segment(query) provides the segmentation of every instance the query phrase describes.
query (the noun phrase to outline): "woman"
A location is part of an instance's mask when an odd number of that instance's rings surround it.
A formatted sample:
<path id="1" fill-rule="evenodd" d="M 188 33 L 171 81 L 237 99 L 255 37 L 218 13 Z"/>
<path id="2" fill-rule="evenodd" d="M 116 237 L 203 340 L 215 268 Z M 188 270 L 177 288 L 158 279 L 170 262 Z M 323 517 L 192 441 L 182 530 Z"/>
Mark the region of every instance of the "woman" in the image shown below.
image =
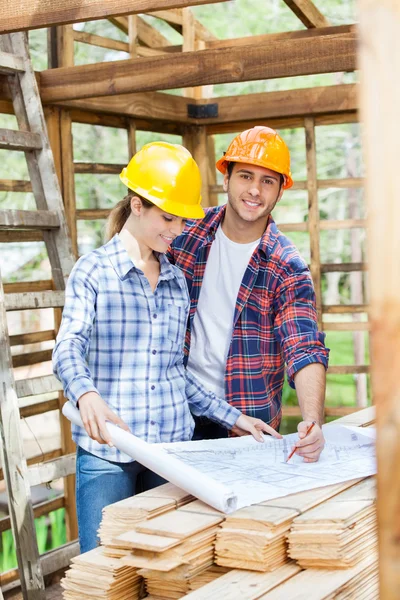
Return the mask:
<path id="1" fill-rule="evenodd" d="M 261 421 L 244 416 L 236 409 L 203 388 L 201 384 L 186 372 L 183 363 L 183 347 L 189 308 L 189 298 L 184 276 L 177 268 L 169 263 L 164 254 L 172 240 L 183 231 L 186 218 L 201 218 L 204 214 L 200 204 L 201 181 L 198 167 L 188 151 L 180 146 L 159 142 L 145 145 L 133 158 L 121 174 L 121 178 L 131 191 L 111 212 L 108 225 L 109 241 L 103 246 L 79 259 L 69 278 L 62 321 L 53 356 L 55 373 L 63 384 L 66 397 L 79 407 L 85 429 L 73 426 L 73 438 L 77 445 L 77 508 L 81 553 L 95 548 L 102 507 L 163 483 L 161 478 L 113 447 L 105 425 L 107 419 L 150 443 L 190 440 L 193 432 L 193 414 L 206 416 L 230 429 L 235 425 L 262 442 L 261 430 L 280 437 L 274 430 Z"/>

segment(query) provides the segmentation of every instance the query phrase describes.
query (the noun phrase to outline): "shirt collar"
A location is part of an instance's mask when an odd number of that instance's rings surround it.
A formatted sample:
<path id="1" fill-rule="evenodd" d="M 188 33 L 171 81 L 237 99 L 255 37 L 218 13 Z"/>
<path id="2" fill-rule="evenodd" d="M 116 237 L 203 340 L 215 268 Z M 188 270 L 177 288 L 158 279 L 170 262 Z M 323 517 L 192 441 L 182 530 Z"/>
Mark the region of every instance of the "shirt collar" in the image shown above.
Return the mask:
<path id="1" fill-rule="evenodd" d="M 123 280 L 127 277 L 131 270 L 134 269 L 139 272 L 142 272 L 133 262 L 122 243 L 118 233 L 103 247 L 111 263 L 119 278 Z M 160 263 L 160 279 L 165 280 L 169 280 L 175 278 L 176 276 L 174 269 L 164 254 L 160 253 L 156 253 L 158 259 Z"/>
<path id="2" fill-rule="evenodd" d="M 267 222 L 266 228 L 261 238 L 257 251 L 263 253 L 267 257 L 271 253 L 276 241 L 279 232 L 275 222 L 271 215 L 270 215 Z M 217 211 L 214 214 L 208 225 L 208 234 L 207 238 L 211 241 L 214 240 L 217 228 L 220 226 L 224 218 L 226 209 L 226 204 Z"/>

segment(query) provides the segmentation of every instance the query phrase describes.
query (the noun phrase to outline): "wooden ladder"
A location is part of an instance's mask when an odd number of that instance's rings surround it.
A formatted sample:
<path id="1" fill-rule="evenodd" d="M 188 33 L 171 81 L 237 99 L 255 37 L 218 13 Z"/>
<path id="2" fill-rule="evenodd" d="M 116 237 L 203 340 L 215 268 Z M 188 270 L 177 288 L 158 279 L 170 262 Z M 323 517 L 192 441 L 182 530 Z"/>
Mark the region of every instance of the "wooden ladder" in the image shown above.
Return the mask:
<path id="1" fill-rule="evenodd" d="M 24 151 L 37 210 L 0 210 L 0 229 L 42 231 L 52 269 L 53 289 L 49 291 L 5 294 L 0 275 L 0 425 L 2 465 L 7 486 L 10 516 L 16 548 L 20 580 L 24 599 L 45 599 L 43 571 L 36 538 L 30 487 L 76 472 L 73 456 L 64 456 L 58 459 L 28 468 L 24 454 L 20 426 L 19 398 L 60 390 L 61 386 L 54 376 L 39 377 L 21 381 L 14 381 L 11 351 L 6 316 L 6 311 L 63 306 L 65 283 L 74 263 L 71 244 L 65 219 L 62 199 L 48 138 L 39 92 L 30 59 L 26 35 L 22 33 L 14 33 L 0 36 L 0 72 L 8 81 L 15 114 L 20 130 L 0 129 L 0 149 Z"/>

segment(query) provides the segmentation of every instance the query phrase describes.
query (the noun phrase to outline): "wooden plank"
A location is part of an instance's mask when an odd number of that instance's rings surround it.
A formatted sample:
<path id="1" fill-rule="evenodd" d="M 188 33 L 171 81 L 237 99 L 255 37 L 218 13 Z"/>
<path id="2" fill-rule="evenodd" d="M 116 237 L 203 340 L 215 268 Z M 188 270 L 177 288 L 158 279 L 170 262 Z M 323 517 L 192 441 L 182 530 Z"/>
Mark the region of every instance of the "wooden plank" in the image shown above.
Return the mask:
<path id="1" fill-rule="evenodd" d="M 41 230 L 46 229 L 57 229 L 60 225 L 59 214 L 55 211 L 45 211 L 41 210 L 37 211 L 6 209 L 8 210 L 0 210 L 0 229 L 8 229 L 12 228 L 27 229 L 37 229 Z"/>
<path id="2" fill-rule="evenodd" d="M 127 165 L 117 164 L 93 163 L 75 162 L 73 166 L 75 174 L 120 174 L 121 170 Z"/>
<path id="3" fill-rule="evenodd" d="M 37 600 L 45 600 L 44 582 L 41 571 L 34 522 L 33 512 L 22 439 L 20 432 L 20 418 L 17 397 L 14 384 L 11 351 L 8 342 L 8 333 L 7 320 L 4 306 L 5 298 L 2 283 L 0 277 L 0 345 L 2 349 L 0 353 L 0 371 L 1 375 L 0 396 L 0 452 L 8 493 L 9 513 L 12 525 L 18 562 L 20 569 L 21 584 L 25 596 Z"/>
<path id="4" fill-rule="evenodd" d="M 359 313 L 367 313 L 369 309 L 368 305 L 364 304 L 356 305 L 349 304 L 345 305 L 323 305 L 322 309 L 323 313 L 330 314 L 338 314 Z"/>
<path id="5" fill-rule="evenodd" d="M 78 209 L 76 212 L 76 216 L 77 220 L 89 220 L 106 219 L 109 215 L 112 209 Z"/>
<path id="6" fill-rule="evenodd" d="M 355 69 L 356 35 L 354 30 L 343 32 L 337 31 L 325 34 L 323 29 L 318 37 L 298 38 L 296 44 L 296 53 L 294 59 L 292 41 L 284 39 L 277 42 L 266 42 L 262 44 L 245 46 L 240 48 L 225 48 L 175 54 L 153 58 L 133 59 L 58 69 L 47 70 L 40 73 L 40 83 L 43 102 L 58 102 L 62 100 L 156 90 L 239 81 L 246 81 L 341 71 L 351 71 Z"/>
<path id="7" fill-rule="evenodd" d="M 164 120 L 168 121 L 185 123 L 188 121 L 187 114 L 187 106 L 188 100 L 182 97 L 170 94 L 155 92 L 149 92 L 145 93 L 127 94 L 110 97 L 98 97 L 80 100 L 61 101 L 58 105 L 68 108 L 75 108 L 84 111 L 91 111 L 101 113 L 120 115 L 137 119 L 143 118 L 158 121 Z M 71 111 L 71 119 L 76 122 L 75 113 Z M 126 127 L 126 121 L 121 121 L 121 126 Z"/>
<path id="8" fill-rule="evenodd" d="M 51 511 L 57 510 L 64 507 L 64 496 L 58 496 L 57 498 L 43 502 L 33 507 L 34 518 L 38 518 L 44 515 L 48 515 Z M 9 517 L 4 517 L 0 519 L 0 533 L 5 531 L 11 529 L 11 522 Z"/>
<path id="9" fill-rule="evenodd" d="M 184 539 L 208 528 L 216 525 L 223 521 L 223 517 L 214 515 L 200 514 L 194 514 L 185 512 L 178 509 L 178 510 L 164 514 L 144 522 L 140 523 L 136 526 L 136 532 L 159 535 L 180 539 Z"/>
<path id="10" fill-rule="evenodd" d="M 19 398 L 36 395 L 59 391 L 62 390 L 62 385 L 54 375 L 46 375 L 48 376 L 43 376 L 20 380 L 16 381 L 16 391 Z M 54 334 L 53 330 L 51 333 Z"/>
<path id="11" fill-rule="evenodd" d="M 366 322 L 357 321 L 355 322 L 323 322 L 322 327 L 323 331 L 370 331 L 370 323 Z"/>
<path id="12" fill-rule="evenodd" d="M 398 498 L 400 487 L 400 477 L 397 458 L 400 451 L 400 392 L 398 384 L 398 375 L 400 368 L 400 327 L 399 314 L 400 283 L 398 275 L 398 258 L 400 250 L 400 238 L 398 232 L 400 209 L 395 187 L 391 182 L 397 163 L 395 156 L 399 146 L 400 126 L 396 115 L 400 101 L 400 85 L 397 78 L 392 80 L 392 73 L 398 72 L 400 65 L 400 5 L 394 0 L 383 0 L 377 4 L 368 0 L 360 0 L 359 9 L 361 43 L 359 47 L 359 63 L 362 71 L 361 112 L 364 125 L 364 153 L 366 161 L 366 188 L 368 227 L 369 294 L 370 298 L 372 389 L 377 414 L 378 510 L 380 569 L 380 584 L 379 597 L 383 600 L 394 600 L 400 596 L 400 573 L 397 567 L 400 561 L 400 514 L 398 508 Z M 376 202 L 378 188 L 382 201 L 379 208 Z M 379 88 L 379 103 L 375 97 Z M 372 85 L 371 76 L 376 80 Z"/>
<path id="13" fill-rule="evenodd" d="M 125 42 L 89 33 L 84 31 L 80 31 L 74 30 L 73 35 L 74 41 L 108 49 L 129 53 L 129 44 Z"/>
<path id="14" fill-rule="evenodd" d="M 297 574 L 301 569 L 294 563 L 289 563 L 269 573 L 258 573 L 253 571 L 239 570 L 232 570 L 210 583 L 193 592 L 186 595 L 184 599 L 193 600 L 209 600 L 212 598 L 218 598 L 218 600 L 231 600 L 238 597 L 242 600 L 256 600 L 263 594 L 275 588 Z"/>
<path id="15" fill-rule="evenodd" d="M 7 52 L 0 52 L 0 73 L 8 75 L 17 72 L 15 71 L 23 72 L 25 69 L 25 62 L 23 58 L 12 54 Z"/>
<path id="16" fill-rule="evenodd" d="M 4 284 L 4 290 L 6 294 L 12 293 L 27 292 L 36 292 L 50 290 L 53 288 L 53 284 L 52 280 L 42 280 L 40 281 L 33 281 L 17 282 Z"/>
<path id="17" fill-rule="evenodd" d="M 30 181 L 26 180 L 0 180 L 0 191 L 9 192 L 32 192 L 32 186 Z"/>
<path id="18" fill-rule="evenodd" d="M 201 175 L 202 184 L 201 189 L 202 201 L 202 205 L 206 207 L 210 206 L 209 197 L 209 186 L 208 182 L 209 164 L 207 140 L 207 136 L 205 127 L 198 126 L 192 128 L 192 153 L 195 160 L 199 167 Z"/>
<path id="19" fill-rule="evenodd" d="M 128 142 L 128 159 L 130 160 L 131 157 L 135 154 L 136 154 L 137 149 L 136 138 L 136 132 L 137 130 L 135 121 L 132 119 L 128 119 L 128 128 L 127 132 Z"/>
<path id="20" fill-rule="evenodd" d="M 47 400 L 43 402 L 38 402 L 34 404 L 29 404 L 25 406 L 20 406 L 20 412 L 21 418 L 26 418 L 32 416 L 43 414 L 50 411 L 57 410 L 58 408 L 58 399 L 52 400 Z"/>
<path id="21" fill-rule="evenodd" d="M 314 121 L 312 117 L 305 117 L 306 148 L 307 172 L 308 200 L 308 228 L 310 235 L 310 270 L 314 285 L 316 300 L 316 308 L 317 312 L 318 328 L 322 330 L 322 296 L 320 260 L 320 222 L 317 183 L 316 144 Z"/>
<path id="22" fill-rule="evenodd" d="M 339 374 L 351 374 L 370 373 L 370 365 L 348 365 L 350 366 L 341 365 L 339 366 L 329 366 L 327 371 L 328 375 Z"/>
<path id="23" fill-rule="evenodd" d="M 21 354 L 17 355 L 13 355 L 12 362 L 13 368 L 28 366 L 45 362 L 51 361 L 52 357 L 52 350 L 43 350 L 41 351 L 32 352 L 28 352 Z"/>
<path id="24" fill-rule="evenodd" d="M 52 461 L 31 466 L 28 470 L 28 476 L 31 487 L 45 483 L 47 483 L 75 473 L 76 469 L 76 453 L 73 454 L 65 455 Z"/>
<path id="25" fill-rule="evenodd" d="M 2 7 L 1 13 L 2 29 L 4 33 L 15 31 L 39 28 L 54 25 L 58 25 L 107 18 L 115 15 L 138 14 L 154 10 L 194 6 L 219 2 L 225 0 L 136 0 L 133 7 L 131 0 L 104 0 L 100 2 L 96 0 L 69 0 L 68 4 L 60 0 L 49 0 L 44 4 L 42 3 L 36 7 L 33 13 L 29 0 L 20 0 L 17 5 L 12 4 Z"/>
<path id="26" fill-rule="evenodd" d="M 259 119 L 281 118 L 287 116 L 311 116 L 334 112 L 355 112 L 358 107 L 357 84 L 344 84 L 333 86 L 325 86 L 310 88 L 250 94 L 239 96 L 232 96 L 213 98 L 197 102 L 203 104 L 218 103 L 218 118 L 201 119 L 201 124 L 224 123 L 230 123 L 254 119 L 255 114 Z"/>
<path id="27" fill-rule="evenodd" d="M 6 295 L 4 300 L 5 308 L 8 311 L 44 308 L 63 307 L 64 303 L 64 291 L 45 291 L 43 292 L 11 293 Z"/>
<path id="28" fill-rule="evenodd" d="M 321 273 L 338 272 L 348 272 L 367 271 L 368 267 L 367 263 L 358 263 L 321 263 Z"/>
<path id="29" fill-rule="evenodd" d="M 43 463 L 44 461 L 51 460 L 60 456 L 62 456 L 62 450 L 60 448 L 46 452 L 42 452 L 41 454 L 28 458 L 26 462 L 28 466 L 39 463 Z M 0 480 L 4 479 L 3 469 L 0 469 Z"/>
<path id="30" fill-rule="evenodd" d="M 2 231 L 0 229 L 0 243 L 12 243 L 31 242 L 44 241 L 43 232 L 39 231 L 26 231 L 18 230 L 14 231 L 10 230 Z"/>
<path id="31" fill-rule="evenodd" d="M 10 336 L 10 347 L 16 346 L 37 343 L 51 340 L 55 340 L 55 330 L 47 330 L 45 331 L 37 331 L 29 333 L 21 334 Z M 22 380 L 25 381 L 30 381 L 28 380 Z"/>
<path id="32" fill-rule="evenodd" d="M 0 149 L 6 149 L 12 151 L 21 151 L 38 150 L 42 148 L 42 143 L 41 136 L 36 133 L 32 133 L 28 131 L 23 131 L 4 129 L 0 129 Z"/>
<path id="33" fill-rule="evenodd" d="M 329 22 L 311 0 L 284 0 L 285 3 L 307 28 L 325 27 L 329 26 Z"/>

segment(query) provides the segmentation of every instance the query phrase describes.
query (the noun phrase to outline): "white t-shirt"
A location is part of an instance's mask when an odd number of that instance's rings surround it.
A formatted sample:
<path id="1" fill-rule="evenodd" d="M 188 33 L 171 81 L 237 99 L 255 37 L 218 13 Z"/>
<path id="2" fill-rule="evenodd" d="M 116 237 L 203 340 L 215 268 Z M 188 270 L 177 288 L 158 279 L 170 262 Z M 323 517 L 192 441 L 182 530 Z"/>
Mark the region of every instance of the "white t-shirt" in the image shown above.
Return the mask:
<path id="1" fill-rule="evenodd" d="M 252 242 L 244 244 L 233 242 L 227 237 L 219 226 L 212 244 L 206 266 L 196 312 L 192 323 L 190 351 L 188 363 L 188 369 L 197 376 L 204 385 L 220 397 L 225 398 L 225 386 L 224 382 L 226 362 L 232 335 L 233 323 L 236 301 L 242 280 L 250 259 L 254 251 L 260 243 L 260 239 Z"/>

